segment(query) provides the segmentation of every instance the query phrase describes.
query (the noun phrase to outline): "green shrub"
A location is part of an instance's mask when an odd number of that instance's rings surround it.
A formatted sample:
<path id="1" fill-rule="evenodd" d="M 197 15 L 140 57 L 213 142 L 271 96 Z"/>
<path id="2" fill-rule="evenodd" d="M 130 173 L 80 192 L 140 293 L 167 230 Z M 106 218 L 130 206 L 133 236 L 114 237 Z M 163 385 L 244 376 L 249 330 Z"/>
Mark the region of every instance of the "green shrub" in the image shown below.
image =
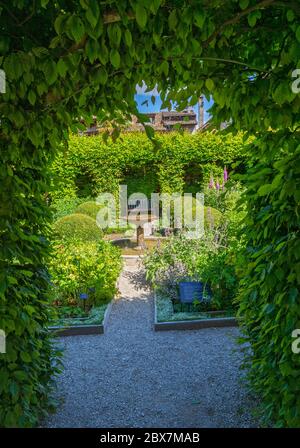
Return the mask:
<path id="1" fill-rule="evenodd" d="M 170 241 L 145 256 L 144 262 L 146 269 L 146 276 L 154 288 L 156 288 L 173 299 L 178 298 L 178 282 L 186 279 L 200 281 L 206 285 L 206 293 L 212 293 L 212 300 L 211 305 L 212 309 L 232 309 L 234 306 L 234 300 L 236 296 L 238 287 L 238 279 L 236 273 L 236 261 L 233 253 L 235 249 L 234 246 L 222 247 L 215 243 L 215 234 L 210 234 L 204 239 L 188 239 L 183 236 L 171 238 Z"/>
<path id="2" fill-rule="evenodd" d="M 75 210 L 81 203 L 86 202 L 88 198 L 79 198 L 75 196 L 73 197 L 65 197 L 57 199 L 52 202 L 50 207 L 52 212 L 53 220 L 55 221 L 63 217 L 71 214 L 76 213 Z"/>
<path id="3" fill-rule="evenodd" d="M 221 133 L 182 134 L 175 132 L 162 134 L 156 133 L 157 144 L 153 145 L 144 132 L 136 133 L 123 133 L 120 139 L 104 141 L 101 135 L 86 137 L 71 134 L 67 151 L 59 153 L 52 165 L 52 176 L 53 190 L 51 194 L 57 197 L 63 197 L 71 192 L 76 196 L 88 195 L 95 196 L 100 192 L 118 193 L 119 184 L 128 184 L 128 193 L 140 191 L 145 193 L 149 196 L 152 191 L 171 192 L 177 192 L 190 191 L 191 187 L 196 186 L 198 191 L 209 182 L 210 174 L 221 177 L 225 164 L 229 171 L 243 172 L 245 163 L 248 159 L 247 146 L 243 140 L 243 134 L 234 135 Z M 189 175 L 192 166 L 193 178 Z"/>
<path id="4" fill-rule="evenodd" d="M 225 188 L 218 190 L 215 188 L 210 188 L 207 186 L 203 189 L 205 206 L 209 207 L 213 207 L 221 212 L 223 212 L 230 207 L 235 204 L 241 195 L 243 189 L 241 184 L 235 180 L 229 179 L 226 184 Z"/>
<path id="5" fill-rule="evenodd" d="M 245 180 L 247 188 L 244 198 L 247 209 L 245 236 L 247 240 L 247 247 L 240 266 L 242 277 L 239 299 L 241 316 L 247 341 L 251 346 L 247 364 L 250 370 L 251 384 L 261 399 L 262 407 L 261 411 L 266 423 L 282 427 L 300 427 L 300 355 L 292 351 L 292 344 L 295 340 L 292 334 L 294 330 L 300 328 L 300 242 L 299 238 L 300 218 L 300 150 L 298 133 L 290 131 L 276 132 L 272 131 L 258 139 L 252 150 L 253 154 L 257 154 Z"/>
<path id="6" fill-rule="evenodd" d="M 49 269 L 53 286 L 52 289 L 52 300 L 55 305 L 66 306 L 76 306 L 80 305 L 79 294 L 83 292 L 89 294 L 88 305 L 98 305 L 112 299 L 116 292 L 116 281 L 120 273 L 121 267 L 121 261 L 120 250 L 108 242 L 100 241 L 97 243 L 76 243 L 71 242 L 64 244 L 55 243 Z"/>
<path id="7" fill-rule="evenodd" d="M 205 229 L 211 229 L 219 226 L 222 220 L 222 213 L 217 209 L 213 207 L 209 206 L 204 206 L 194 197 L 190 198 L 193 200 L 185 200 L 184 196 L 181 196 L 170 202 L 170 213 L 172 224 L 176 227 L 174 212 L 175 209 L 180 210 L 181 206 L 182 213 L 181 218 L 183 227 L 188 227 L 194 224 L 194 220 L 196 219 L 196 213 L 198 206 L 201 212 L 203 206 L 203 211 L 204 225 Z M 160 227 L 168 227 L 164 223 L 164 218 L 162 217 L 160 221 Z M 169 216 L 168 219 L 169 222 Z"/>
<path id="8" fill-rule="evenodd" d="M 81 214 L 77 213 L 63 217 L 56 221 L 53 225 L 54 235 L 56 239 L 63 240 L 74 240 L 90 242 L 96 242 L 100 240 L 102 236 L 102 231 L 98 227 L 95 220 L 85 214 Z"/>
<path id="9" fill-rule="evenodd" d="M 213 299 L 211 304 L 214 309 L 231 309 L 235 306 L 234 301 L 237 294 L 239 283 L 237 273 L 237 267 L 240 254 L 243 248 L 243 240 L 240 235 L 244 214 L 243 210 L 237 209 L 237 196 L 236 201 L 232 200 L 228 204 L 224 214 L 213 208 L 205 208 L 204 212 L 206 220 L 205 233 L 202 238 L 190 239 L 185 237 L 183 232 L 181 235 L 172 237 L 169 241 L 145 255 L 144 262 L 146 269 L 146 277 L 155 288 L 162 289 L 169 297 L 176 298 L 178 294 L 177 284 L 180 280 L 188 278 L 202 281 L 207 287 L 207 291 L 211 291 Z"/>
<path id="10" fill-rule="evenodd" d="M 77 206 L 77 207 L 74 212 L 74 213 L 79 214 L 84 214 L 96 220 L 97 215 L 101 207 L 102 206 L 95 203 L 97 202 L 93 201 L 86 201 Z"/>
<path id="11" fill-rule="evenodd" d="M 86 201 L 81 204 L 75 209 L 75 213 L 78 214 L 83 214 L 88 216 L 92 218 L 96 221 L 96 218 L 98 213 L 102 206 L 97 204 L 93 201 Z M 118 233 L 124 233 L 129 231 L 133 229 L 134 231 L 135 227 L 129 224 L 125 227 L 108 227 L 103 229 L 103 233 L 107 234 Z"/>
<path id="12" fill-rule="evenodd" d="M 204 222 L 205 228 L 209 228 L 209 229 L 217 227 L 221 224 L 222 220 L 222 213 L 218 210 L 212 207 L 209 207 L 205 206 L 204 209 Z"/>

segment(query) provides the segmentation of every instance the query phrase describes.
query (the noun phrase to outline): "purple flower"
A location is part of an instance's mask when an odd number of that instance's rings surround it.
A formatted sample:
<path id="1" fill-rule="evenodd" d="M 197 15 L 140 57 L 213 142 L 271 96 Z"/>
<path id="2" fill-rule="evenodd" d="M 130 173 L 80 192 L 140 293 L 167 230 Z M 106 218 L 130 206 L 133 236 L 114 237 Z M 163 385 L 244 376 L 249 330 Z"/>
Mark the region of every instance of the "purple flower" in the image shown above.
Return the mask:
<path id="1" fill-rule="evenodd" d="M 220 190 L 220 184 L 218 180 L 217 179 L 216 185 L 216 189 L 219 190 Z"/>
<path id="2" fill-rule="evenodd" d="M 215 185 L 213 177 L 212 176 L 210 177 L 209 188 L 211 189 L 215 187 Z"/>
<path id="3" fill-rule="evenodd" d="M 223 175 L 224 181 L 225 184 L 228 179 L 228 172 L 226 168 L 226 166 L 225 166 Z"/>

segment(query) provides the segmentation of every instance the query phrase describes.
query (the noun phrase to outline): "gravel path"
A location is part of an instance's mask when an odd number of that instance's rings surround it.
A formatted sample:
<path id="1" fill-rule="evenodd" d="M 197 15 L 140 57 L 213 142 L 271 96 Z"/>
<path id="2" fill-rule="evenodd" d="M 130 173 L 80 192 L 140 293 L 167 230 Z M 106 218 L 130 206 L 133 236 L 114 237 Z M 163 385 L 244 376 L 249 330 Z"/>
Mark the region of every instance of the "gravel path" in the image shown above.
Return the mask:
<path id="1" fill-rule="evenodd" d="M 251 402 L 243 386 L 243 379 L 239 367 L 242 357 L 234 341 L 239 331 L 235 328 L 223 328 L 191 331 L 154 332 L 152 328 L 153 320 L 153 299 L 143 282 L 143 272 L 136 263 L 131 265 L 127 263 L 121 276 L 120 283 L 121 297 L 114 302 L 105 335 L 80 336 L 60 338 L 60 344 L 65 348 L 65 369 L 58 381 L 57 395 L 63 401 L 57 413 L 49 417 L 43 426 L 50 427 L 198 427 L 250 427 L 254 425 L 250 415 Z"/>

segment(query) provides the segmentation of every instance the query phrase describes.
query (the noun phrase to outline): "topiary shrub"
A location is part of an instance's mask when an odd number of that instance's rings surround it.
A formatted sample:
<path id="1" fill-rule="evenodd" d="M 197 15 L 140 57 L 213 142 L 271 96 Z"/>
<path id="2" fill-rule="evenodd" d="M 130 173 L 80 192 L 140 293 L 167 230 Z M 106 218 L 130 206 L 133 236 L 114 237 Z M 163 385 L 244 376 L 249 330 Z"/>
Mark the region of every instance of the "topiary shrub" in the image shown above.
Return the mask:
<path id="1" fill-rule="evenodd" d="M 69 215 L 59 219 L 53 224 L 54 236 L 59 240 L 74 240 L 90 242 L 96 242 L 101 240 L 103 233 L 98 227 L 94 219 L 84 214 L 77 213 L 75 214 Z"/>
<path id="2" fill-rule="evenodd" d="M 77 207 L 74 212 L 74 213 L 79 214 L 83 214 L 88 216 L 96 220 L 97 214 L 102 206 L 97 204 L 93 201 L 87 201 L 77 206 Z"/>

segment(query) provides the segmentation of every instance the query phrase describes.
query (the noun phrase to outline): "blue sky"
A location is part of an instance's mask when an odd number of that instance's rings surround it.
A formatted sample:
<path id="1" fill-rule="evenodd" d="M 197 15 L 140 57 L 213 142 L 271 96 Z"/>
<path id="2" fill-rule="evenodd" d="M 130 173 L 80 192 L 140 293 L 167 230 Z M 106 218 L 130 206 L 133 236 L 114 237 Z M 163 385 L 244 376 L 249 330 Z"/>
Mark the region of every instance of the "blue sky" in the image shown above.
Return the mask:
<path id="1" fill-rule="evenodd" d="M 137 104 L 139 112 L 143 113 L 152 112 L 158 112 L 161 110 L 161 106 L 162 102 L 159 94 L 156 89 L 151 92 L 144 93 L 145 87 L 141 88 L 137 86 L 137 92 L 135 96 L 135 100 Z M 210 116 L 207 111 L 211 106 L 213 104 L 213 100 L 207 101 L 204 96 L 204 122 L 206 122 Z M 155 104 L 152 104 L 151 97 L 153 94 L 155 97 Z M 197 115 L 198 120 L 198 106 L 193 107 Z M 141 104 L 146 101 L 148 102 L 145 104 Z"/>

